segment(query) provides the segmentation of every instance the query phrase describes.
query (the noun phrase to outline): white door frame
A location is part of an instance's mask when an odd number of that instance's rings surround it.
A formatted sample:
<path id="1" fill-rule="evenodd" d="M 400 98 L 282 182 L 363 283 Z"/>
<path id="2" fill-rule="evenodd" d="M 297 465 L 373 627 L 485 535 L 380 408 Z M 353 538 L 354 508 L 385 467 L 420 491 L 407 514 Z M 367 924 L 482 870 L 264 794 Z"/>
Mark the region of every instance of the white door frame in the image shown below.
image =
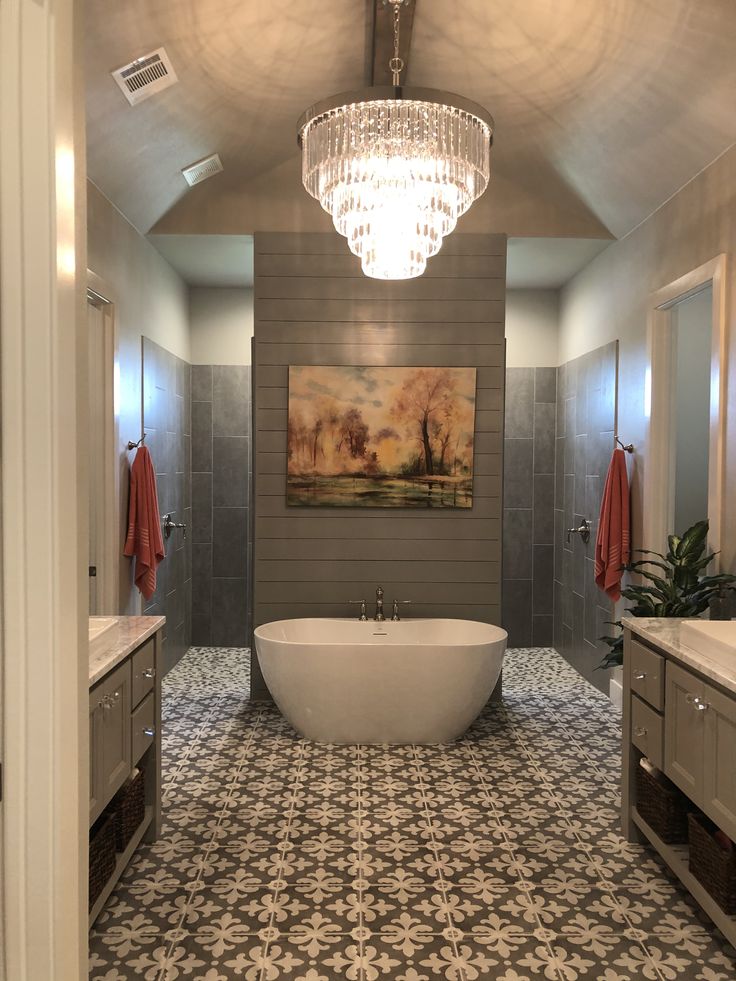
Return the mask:
<path id="1" fill-rule="evenodd" d="M 120 507 L 120 469 L 118 465 L 119 423 L 119 360 L 117 342 L 117 308 L 114 293 L 103 279 L 88 269 L 87 274 L 87 299 L 103 306 L 104 320 L 104 346 L 105 378 L 103 398 L 105 407 L 104 434 L 104 487 L 101 523 L 103 530 L 98 562 L 97 583 L 98 608 L 106 615 L 118 614 L 119 602 Z"/>
<path id="2" fill-rule="evenodd" d="M 81 50 L 75 0 L 1 0 L 0 7 L 0 368 L 2 557 L 1 606 L 2 629 L 4 798 L 2 803 L 3 905 L 3 962 L 6 981 L 81 981 L 86 975 L 86 914 L 88 757 L 86 719 L 88 676 L 86 608 L 87 483 L 84 448 L 86 377 L 86 316 L 84 290 L 76 269 L 85 270 L 84 130 L 79 68 Z"/>
<path id="3" fill-rule="evenodd" d="M 644 547 L 660 551 L 666 548 L 667 535 L 672 532 L 675 505 L 674 470 L 675 466 L 674 437 L 674 374 L 672 325 L 674 305 L 711 285 L 713 293 L 711 345 L 710 396 L 710 426 L 708 492 L 709 546 L 714 551 L 720 550 L 723 515 L 723 490 L 726 441 L 727 355 L 727 255 L 721 254 L 650 295 L 648 323 L 648 392 L 649 414 L 646 441 L 646 463 L 643 507 Z"/>

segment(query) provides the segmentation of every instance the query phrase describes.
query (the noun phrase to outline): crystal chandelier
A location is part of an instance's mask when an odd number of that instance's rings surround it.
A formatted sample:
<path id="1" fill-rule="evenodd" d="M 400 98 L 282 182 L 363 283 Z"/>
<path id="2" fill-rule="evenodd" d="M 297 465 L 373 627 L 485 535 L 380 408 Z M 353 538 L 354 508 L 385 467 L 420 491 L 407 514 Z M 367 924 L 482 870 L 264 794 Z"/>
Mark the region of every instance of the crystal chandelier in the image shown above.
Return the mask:
<path id="1" fill-rule="evenodd" d="M 405 63 L 399 56 L 400 8 L 403 0 L 383 0 L 393 6 L 394 54 L 389 64 L 393 84 L 339 95 L 310 107 L 298 122 L 298 137 L 302 152 L 302 177 L 305 188 L 331 216 L 337 231 L 345 237 L 352 252 L 361 259 L 363 272 L 369 277 L 390 280 L 411 278 L 423 274 L 427 259 L 439 251 L 444 237 L 453 231 L 458 219 L 485 190 L 489 181 L 493 119 L 483 108 L 459 96 L 436 90 L 400 86 L 400 75 Z"/>

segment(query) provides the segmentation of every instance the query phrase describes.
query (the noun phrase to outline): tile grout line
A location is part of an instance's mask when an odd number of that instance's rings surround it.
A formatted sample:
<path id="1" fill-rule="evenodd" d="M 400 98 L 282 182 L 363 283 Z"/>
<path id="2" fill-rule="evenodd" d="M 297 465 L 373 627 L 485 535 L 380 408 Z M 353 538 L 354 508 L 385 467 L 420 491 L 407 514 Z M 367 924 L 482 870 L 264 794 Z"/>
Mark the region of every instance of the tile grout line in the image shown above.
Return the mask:
<path id="1" fill-rule="evenodd" d="M 367 845 L 364 835 L 365 830 L 364 824 L 367 814 L 364 809 L 364 750 L 363 746 L 358 746 L 356 758 L 357 770 L 357 831 L 356 848 L 358 861 L 359 875 L 357 882 L 358 904 L 358 942 L 359 972 L 357 981 L 366 981 L 366 971 L 365 967 L 366 949 L 365 939 L 366 931 L 364 900 L 366 887 L 364 859 Z"/>

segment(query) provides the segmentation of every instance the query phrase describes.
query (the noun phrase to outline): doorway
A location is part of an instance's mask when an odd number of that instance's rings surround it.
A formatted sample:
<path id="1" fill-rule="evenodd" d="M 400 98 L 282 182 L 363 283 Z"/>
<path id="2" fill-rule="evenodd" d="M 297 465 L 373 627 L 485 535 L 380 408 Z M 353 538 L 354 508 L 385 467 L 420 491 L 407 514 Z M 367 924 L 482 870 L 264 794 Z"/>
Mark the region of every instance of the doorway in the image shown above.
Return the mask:
<path id="1" fill-rule="evenodd" d="M 709 518 L 709 550 L 719 552 L 721 536 L 725 434 L 726 364 L 726 255 L 720 255 L 651 295 L 649 316 L 647 386 L 644 411 L 648 418 L 644 488 L 644 547 L 658 551 L 665 549 L 668 534 L 680 533 L 697 519 Z"/>
<path id="2" fill-rule="evenodd" d="M 88 437 L 89 499 L 89 615 L 111 615 L 117 613 L 118 527 L 116 508 L 118 497 L 116 482 L 115 450 L 117 443 L 117 401 L 115 381 L 116 347 L 114 305 L 100 279 L 90 273 L 87 294 L 88 376 L 89 424 Z"/>

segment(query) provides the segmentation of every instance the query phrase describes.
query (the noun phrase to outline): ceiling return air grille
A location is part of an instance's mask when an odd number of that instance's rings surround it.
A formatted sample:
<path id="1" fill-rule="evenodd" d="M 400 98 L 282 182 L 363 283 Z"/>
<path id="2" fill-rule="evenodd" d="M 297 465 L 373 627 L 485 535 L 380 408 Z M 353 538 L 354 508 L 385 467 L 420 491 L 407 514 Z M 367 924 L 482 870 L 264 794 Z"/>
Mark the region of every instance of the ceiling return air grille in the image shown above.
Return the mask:
<path id="1" fill-rule="evenodd" d="M 182 174 L 189 185 L 193 186 L 224 170 L 219 154 L 215 153 L 183 169 Z"/>
<path id="2" fill-rule="evenodd" d="M 176 83 L 178 79 L 168 56 L 162 47 L 112 72 L 112 76 L 131 105 L 135 105 L 144 100 Z"/>

